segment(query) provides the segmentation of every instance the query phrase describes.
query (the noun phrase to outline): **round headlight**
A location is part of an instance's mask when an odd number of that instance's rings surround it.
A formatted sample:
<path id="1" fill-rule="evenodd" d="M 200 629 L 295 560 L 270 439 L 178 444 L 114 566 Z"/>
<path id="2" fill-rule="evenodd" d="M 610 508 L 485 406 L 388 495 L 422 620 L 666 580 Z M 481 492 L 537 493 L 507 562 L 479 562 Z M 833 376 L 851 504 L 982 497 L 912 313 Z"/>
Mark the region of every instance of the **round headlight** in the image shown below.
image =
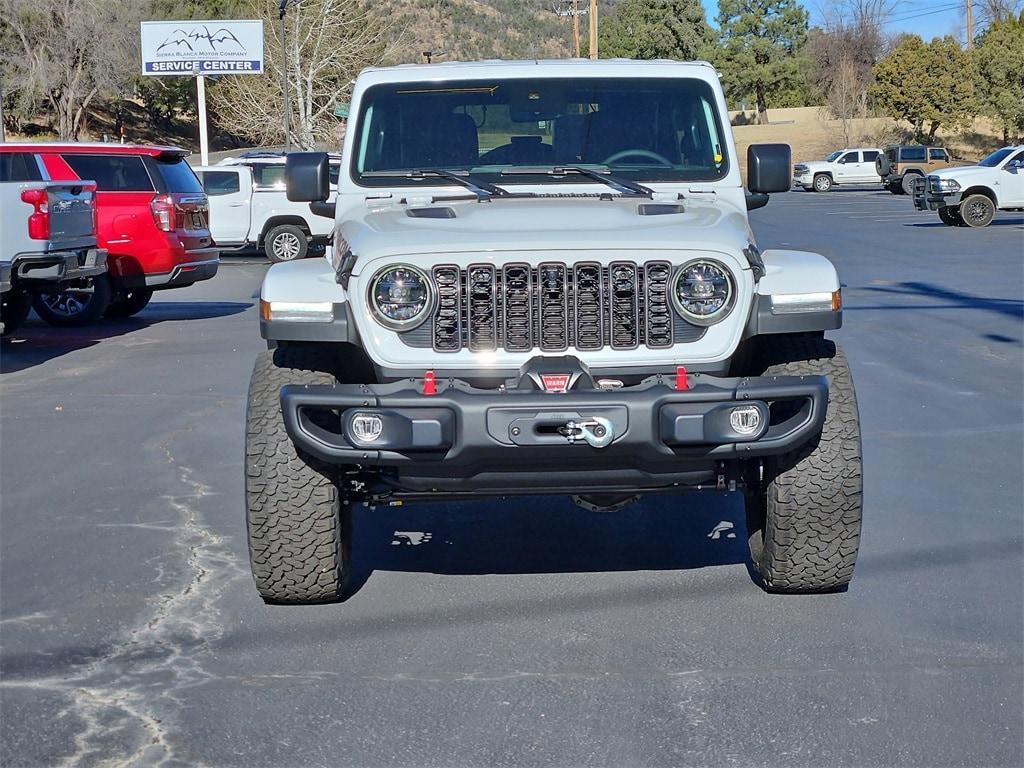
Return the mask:
<path id="1" fill-rule="evenodd" d="M 413 329 L 422 323 L 427 317 L 434 304 L 434 291 L 432 283 L 425 273 L 415 267 L 404 265 L 385 267 L 375 274 L 370 284 L 368 297 L 371 309 L 378 322 L 391 329 L 405 331 Z"/>
<path id="2" fill-rule="evenodd" d="M 718 322 L 726 317 L 732 309 L 735 299 L 735 287 L 731 272 L 722 264 L 708 260 L 696 260 L 683 265 L 677 273 L 672 293 L 673 304 L 679 313 L 690 322 L 696 325 L 706 326 Z"/>

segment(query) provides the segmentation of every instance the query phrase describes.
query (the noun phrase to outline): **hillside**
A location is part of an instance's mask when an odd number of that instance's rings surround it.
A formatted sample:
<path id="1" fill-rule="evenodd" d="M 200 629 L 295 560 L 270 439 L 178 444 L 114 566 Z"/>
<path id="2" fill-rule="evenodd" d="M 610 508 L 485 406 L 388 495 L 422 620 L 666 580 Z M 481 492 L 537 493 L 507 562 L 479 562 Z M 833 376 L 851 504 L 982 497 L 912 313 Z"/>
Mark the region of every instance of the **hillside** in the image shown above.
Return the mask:
<path id="1" fill-rule="evenodd" d="M 376 4 L 391 21 L 398 45 L 394 61 L 423 62 L 423 51 L 433 51 L 437 60 L 463 60 L 497 58 L 560 58 L 572 55 L 571 21 L 553 13 L 558 0 L 381 0 Z M 614 4 L 614 0 L 602 0 L 600 4 L 605 12 Z M 581 20 L 583 38 L 586 34 L 587 20 L 585 16 Z M 580 0 L 580 7 L 587 6 L 587 0 Z M 563 0 L 562 5 L 568 6 L 568 0 Z"/>

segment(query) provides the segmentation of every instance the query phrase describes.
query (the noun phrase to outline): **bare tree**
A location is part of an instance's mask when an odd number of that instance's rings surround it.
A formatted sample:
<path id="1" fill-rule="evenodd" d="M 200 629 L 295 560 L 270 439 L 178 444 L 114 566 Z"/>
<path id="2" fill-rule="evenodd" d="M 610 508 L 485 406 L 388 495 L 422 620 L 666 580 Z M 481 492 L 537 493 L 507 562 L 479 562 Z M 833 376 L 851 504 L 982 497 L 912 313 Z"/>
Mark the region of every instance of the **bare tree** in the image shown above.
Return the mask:
<path id="1" fill-rule="evenodd" d="M 387 53 L 387 24 L 357 0 L 306 0 L 289 8 L 287 16 L 286 50 L 282 51 L 276 5 L 262 0 L 248 0 L 248 12 L 265 20 L 265 75 L 228 77 L 212 90 L 211 97 L 218 121 L 225 129 L 262 145 L 284 143 L 283 97 L 281 86 L 282 66 L 287 72 L 291 109 L 289 118 L 290 140 L 295 146 L 306 149 L 336 142 L 334 113 L 337 103 L 350 92 L 351 82 L 360 70 L 383 59 Z"/>
<path id="2" fill-rule="evenodd" d="M 872 69 L 883 53 L 886 45 L 883 27 L 885 19 L 891 12 L 893 0 L 832 0 L 820 10 L 824 23 L 809 36 L 808 52 L 815 64 L 812 76 L 813 85 L 821 91 L 831 114 L 842 122 L 845 140 L 850 141 L 850 120 L 868 117 L 868 92 L 873 80 Z"/>
<path id="3" fill-rule="evenodd" d="M 5 44 L 5 81 L 14 86 L 16 103 L 22 111 L 30 114 L 41 107 L 48 107 L 52 115 L 55 129 L 61 139 L 77 139 L 86 122 L 90 107 L 98 97 L 122 96 L 138 68 L 138 23 L 145 0 L 0 0 L 0 38 Z"/>
<path id="4" fill-rule="evenodd" d="M 978 28 L 982 29 L 994 23 L 1002 21 L 1017 15 L 1024 6 L 1024 0 L 975 0 L 976 16 Z"/>

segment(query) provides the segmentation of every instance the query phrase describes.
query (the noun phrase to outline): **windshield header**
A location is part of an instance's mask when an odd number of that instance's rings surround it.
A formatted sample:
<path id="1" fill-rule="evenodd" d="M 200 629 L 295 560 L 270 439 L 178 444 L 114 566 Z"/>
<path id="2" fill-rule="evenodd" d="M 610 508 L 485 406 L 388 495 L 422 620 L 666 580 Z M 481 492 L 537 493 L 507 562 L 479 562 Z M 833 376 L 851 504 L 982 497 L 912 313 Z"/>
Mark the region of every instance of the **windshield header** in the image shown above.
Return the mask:
<path id="1" fill-rule="evenodd" d="M 388 84 L 369 87 L 363 95 L 355 130 L 349 138 L 355 142 L 350 172 L 355 183 L 369 187 L 422 185 L 414 172 L 429 169 L 472 175 L 473 182 L 546 184 L 579 183 L 581 174 L 529 173 L 530 169 L 561 167 L 596 167 L 630 182 L 670 182 L 711 181 L 723 178 L 729 169 L 725 137 L 711 85 L 697 78 L 545 78 L 478 80 Z M 426 178 L 431 185 L 456 183 L 434 173 Z"/>

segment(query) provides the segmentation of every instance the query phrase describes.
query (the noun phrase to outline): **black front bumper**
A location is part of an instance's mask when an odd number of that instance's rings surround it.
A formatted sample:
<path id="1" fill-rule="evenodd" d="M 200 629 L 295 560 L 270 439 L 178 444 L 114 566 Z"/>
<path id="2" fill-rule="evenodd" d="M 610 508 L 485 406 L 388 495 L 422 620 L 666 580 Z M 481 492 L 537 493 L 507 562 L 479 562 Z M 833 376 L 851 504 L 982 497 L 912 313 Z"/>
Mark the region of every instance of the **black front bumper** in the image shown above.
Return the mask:
<path id="1" fill-rule="evenodd" d="M 513 494 L 545 490 L 643 489 L 704 482 L 726 462 L 789 452 L 815 437 L 823 426 L 829 389 L 825 377 L 722 378 L 698 374 L 689 376 L 689 389 L 677 390 L 671 377 L 654 376 L 635 386 L 612 390 L 586 388 L 555 394 L 533 389 L 478 389 L 460 380 L 438 381 L 436 395 L 423 394 L 422 381 L 410 379 L 382 385 L 288 386 L 281 389 L 281 404 L 288 435 L 302 451 L 328 463 L 372 468 L 390 477 L 397 488 L 418 492 L 499 490 Z M 602 448 L 567 436 L 569 422 L 607 424 L 614 438 Z M 360 443 L 353 435 L 352 420 L 356 414 L 380 416 L 385 431 L 376 441 Z M 730 421 L 730 410 L 744 405 L 756 409 L 761 425 L 752 435 L 737 434 Z"/>
<path id="2" fill-rule="evenodd" d="M 915 179 L 913 190 L 913 203 L 916 210 L 923 211 L 929 210 L 936 211 L 945 207 L 954 207 L 960 204 L 962 195 L 960 191 L 943 191 L 935 186 L 926 177 Z"/>

